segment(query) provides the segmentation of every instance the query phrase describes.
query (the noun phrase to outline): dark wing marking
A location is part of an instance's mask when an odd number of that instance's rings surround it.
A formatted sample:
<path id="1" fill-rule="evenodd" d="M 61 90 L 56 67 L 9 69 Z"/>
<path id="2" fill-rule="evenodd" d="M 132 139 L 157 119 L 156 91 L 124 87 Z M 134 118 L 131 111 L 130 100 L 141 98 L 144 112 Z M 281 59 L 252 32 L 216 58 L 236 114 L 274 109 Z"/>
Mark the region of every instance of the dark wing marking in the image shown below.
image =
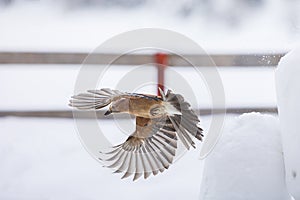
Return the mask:
<path id="1" fill-rule="evenodd" d="M 162 98 L 154 95 L 147 95 L 149 94 L 145 95 L 147 94 L 133 93 L 127 93 L 130 95 L 134 97 L 145 98 L 150 100 L 154 100 L 157 101 L 162 100 Z"/>
<path id="2" fill-rule="evenodd" d="M 156 175 L 160 172 L 162 172 L 171 165 L 176 152 L 177 144 L 177 139 L 175 131 L 170 120 L 166 117 L 158 119 L 153 119 L 138 117 L 136 117 L 136 131 L 123 143 L 113 147 L 110 152 L 102 153 L 102 156 L 107 158 L 100 158 L 104 163 L 105 167 L 114 168 L 116 173 L 124 173 L 122 179 L 133 175 L 133 180 L 137 179 L 143 175 L 146 180 L 151 174 Z"/>

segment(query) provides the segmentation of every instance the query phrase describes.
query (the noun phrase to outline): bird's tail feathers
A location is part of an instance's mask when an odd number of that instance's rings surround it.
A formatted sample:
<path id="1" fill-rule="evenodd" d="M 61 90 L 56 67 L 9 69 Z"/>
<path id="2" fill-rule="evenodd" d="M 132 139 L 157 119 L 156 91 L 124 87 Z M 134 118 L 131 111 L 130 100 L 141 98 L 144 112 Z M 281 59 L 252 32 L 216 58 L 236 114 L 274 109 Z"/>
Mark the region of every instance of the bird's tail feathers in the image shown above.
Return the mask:
<path id="1" fill-rule="evenodd" d="M 108 88 L 103 88 L 99 90 L 89 90 L 85 93 L 81 93 L 77 95 L 72 96 L 72 98 L 70 101 L 69 106 L 74 107 L 81 110 L 96 110 L 104 107 L 110 104 L 114 99 L 118 98 L 122 95 L 124 95 L 127 93 L 123 93 L 117 90 L 112 90 Z"/>
<path id="2" fill-rule="evenodd" d="M 195 147 L 194 141 L 193 143 L 192 137 L 194 137 L 199 140 L 202 140 L 203 135 L 202 132 L 203 131 L 199 126 L 200 120 L 199 120 L 197 115 L 196 114 L 191 108 L 190 104 L 184 100 L 184 98 L 182 95 L 173 93 L 170 89 L 169 89 L 165 95 L 160 89 L 161 96 L 162 96 L 166 106 L 166 110 L 170 119 L 178 134 L 178 136 L 188 150 L 191 146 Z"/>

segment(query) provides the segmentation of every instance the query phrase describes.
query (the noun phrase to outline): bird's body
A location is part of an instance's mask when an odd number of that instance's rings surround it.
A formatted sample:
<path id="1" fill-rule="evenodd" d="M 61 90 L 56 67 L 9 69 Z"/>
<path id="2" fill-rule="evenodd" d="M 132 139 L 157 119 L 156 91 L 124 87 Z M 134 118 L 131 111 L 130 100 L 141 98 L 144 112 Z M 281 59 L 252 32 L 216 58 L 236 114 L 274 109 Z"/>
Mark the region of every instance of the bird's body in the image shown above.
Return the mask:
<path id="1" fill-rule="evenodd" d="M 154 96 L 153 95 L 152 98 L 144 98 L 147 97 L 151 97 L 150 95 L 146 95 L 141 97 L 142 96 L 136 97 L 134 96 L 130 98 L 129 105 L 129 114 L 136 116 L 148 118 L 153 118 L 158 116 L 156 116 L 152 115 L 151 112 L 155 108 L 161 108 L 162 106 L 163 101 L 159 98 L 156 96 Z"/>
<path id="2" fill-rule="evenodd" d="M 128 138 L 124 143 L 113 147 L 111 152 L 101 153 L 108 158 L 99 158 L 108 163 L 106 166 L 112 168 L 116 168 L 116 172 L 124 172 L 123 178 L 134 175 L 134 180 L 143 175 L 145 179 L 152 174 L 155 175 L 159 172 L 162 172 L 169 167 L 172 162 L 176 152 L 177 144 L 177 136 L 186 148 L 195 147 L 193 137 L 202 141 L 202 129 L 198 126 L 199 120 L 196 114 L 190 109 L 190 105 L 184 99 L 181 95 L 172 93 L 170 90 L 165 95 L 161 90 L 161 96 L 132 93 L 124 93 L 116 90 L 106 89 L 100 90 L 91 90 L 87 93 L 83 93 L 73 97 L 70 105 L 82 110 L 93 109 L 97 110 L 109 105 L 109 110 L 104 114 L 107 115 L 113 113 L 127 113 L 136 116 L 136 129 Z"/>

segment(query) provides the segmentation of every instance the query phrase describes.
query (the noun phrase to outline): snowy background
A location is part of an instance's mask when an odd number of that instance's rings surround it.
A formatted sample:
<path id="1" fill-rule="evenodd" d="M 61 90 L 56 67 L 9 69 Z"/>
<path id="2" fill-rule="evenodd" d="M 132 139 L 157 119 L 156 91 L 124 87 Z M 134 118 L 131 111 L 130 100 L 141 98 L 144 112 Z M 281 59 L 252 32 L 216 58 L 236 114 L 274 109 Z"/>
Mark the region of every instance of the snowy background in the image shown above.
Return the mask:
<path id="1" fill-rule="evenodd" d="M 0 0 L 0 50 L 48 50 L 88 51 L 92 50 L 104 41 L 116 34 L 138 28 L 152 27 L 169 29 L 183 34 L 194 40 L 210 52 L 238 52 L 243 51 L 247 53 L 261 51 L 280 52 L 290 49 L 299 39 L 300 29 L 300 2 L 296 0 L 207 0 L 188 0 L 176 1 L 168 0 L 164 1 L 154 0 L 132 0 L 128 1 L 122 0 L 42 0 L 38 1 L 28 0 Z"/>
<path id="2" fill-rule="evenodd" d="M 91 51 L 104 41 L 120 33 L 134 29 L 150 27 L 169 29 L 184 34 L 195 41 L 210 53 L 263 53 L 286 52 L 293 48 L 300 40 L 300 1 L 294 0 L 186 0 L 182 1 L 136 0 L 75 0 L 46 0 L 42 1 L 8 0 L 0 0 L 0 51 L 54 51 L 87 52 Z M 0 199 L 118 199 L 122 198 L 127 199 L 200 199 L 200 190 L 202 197 L 218 200 L 217 196 L 207 196 L 210 190 L 211 182 L 204 178 L 209 172 L 203 174 L 204 162 L 199 159 L 199 148 L 189 152 L 164 173 L 145 181 L 120 180 L 118 175 L 112 175 L 110 170 L 104 168 L 85 151 L 76 132 L 73 120 L 69 119 L 6 118 L 0 118 Z M 44 65 L 0 65 L 0 111 L 12 110 L 67 109 L 68 98 L 73 94 L 74 85 L 80 66 Z M 219 71 L 225 87 L 226 103 L 227 107 L 240 106 L 250 107 L 277 106 L 273 68 L 224 68 Z M 279 132 L 277 116 L 262 116 L 257 113 L 240 117 L 232 115 L 226 117 L 224 132 L 220 144 L 231 137 L 232 141 L 226 158 L 233 154 L 238 158 L 230 162 L 238 161 L 240 154 L 235 152 L 234 144 L 244 139 L 243 134 L 250 140 L 259 134 L 274 135 L 274 139 L 266 148 L 271 154 L 270 162 L 281 163 L 282 152 Z M 277 197 L 289 198 L 282 183 L 282 167 L 279 163 L 269 174 L 279 174 L 275 181 L 260 173 L 260 177 L 273 185 L 264 189 L 277 191 Z M 118 81 L 109 79 L 113 75 L 119 78 L 131 68 L 108 71 L 105 85 L 112 88 Z M 200 117 L 205 131 L 209 127 L 209 117 Z M 188 69 L 175 68 L 186 76 L 193 76 Z M 249 169 L 245 180 L 251 181 L 253 173 Z M 218 176 L 225 181 L 228 177 L 222 173 Z M 191 85 L 199 85 L 192 79 L 188 79 Z M 264 146 L 267 141 L 254 139 Z M 218 163 L 211 162 L 216 166 L 224 163 L 225 158 Z M 208 105 L 204 96 L 201 106 Z M 112 127 L 108 122 L 103 122 L 103 126 Z M 218 157 L 218 151 L 210 157 Z M 244 199 L 243 196 L 236 196 L 235 199 Z M 244 181 L 237 181 L 234 183 L 240 185 Z M 246 194 L 249 190 L 240 190 Z M 265 160 L 262 155 L 258 160 Z M 258 126 L 254 131 L 250 128 Z M 258 163 L 252 163 L 253 168 Z M 223 149 L 218 145 L 216 149 Z M 251 198 L 258 199 L 256 195 Z M 228 199 L 233 199 L 229 194 Z"/>

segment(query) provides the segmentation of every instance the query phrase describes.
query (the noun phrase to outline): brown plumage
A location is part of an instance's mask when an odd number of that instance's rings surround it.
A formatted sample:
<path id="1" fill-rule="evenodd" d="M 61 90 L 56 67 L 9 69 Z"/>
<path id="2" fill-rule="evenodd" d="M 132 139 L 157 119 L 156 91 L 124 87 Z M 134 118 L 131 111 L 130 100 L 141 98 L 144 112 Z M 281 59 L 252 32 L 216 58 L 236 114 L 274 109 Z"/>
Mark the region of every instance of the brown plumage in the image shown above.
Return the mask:
<path id="1" fill-rule="evenodd" d="M 101 152 L 102 156 L 101 159 L 106 167 L 114 168 L 116 173 L 124 173 L 123 178 L 133 175 L 133 180 L 137 179 L 143 175 L 146 180 L 151 174 L 155 175 L 169 168 L 173 161 L 177 147 L 177 136 L 186 148 L 195 147 L 194 138 L 202 141 L 202 130 L 199 126 L 199 120 L 196 114 L 191 109 L 189 105 L 180 94 L 175 94 L 169 90 L 165 95 L 161 90 L 161 96 L 148 95 L 133 93 L 126 93 L 105 88 L 100 90 L 89 90 L 88 92 L 73 96 L 70 105 L 81 110 L 97 110 L 109 105 L 109 110 L 104 114 L 107 115 L 113 113 L 127 113 L 136 116 L 136 129 L 133 134 L 129 136 L 125 142 L 119 145 L 112 147 L 111 151 L 107 152 Z"/>

